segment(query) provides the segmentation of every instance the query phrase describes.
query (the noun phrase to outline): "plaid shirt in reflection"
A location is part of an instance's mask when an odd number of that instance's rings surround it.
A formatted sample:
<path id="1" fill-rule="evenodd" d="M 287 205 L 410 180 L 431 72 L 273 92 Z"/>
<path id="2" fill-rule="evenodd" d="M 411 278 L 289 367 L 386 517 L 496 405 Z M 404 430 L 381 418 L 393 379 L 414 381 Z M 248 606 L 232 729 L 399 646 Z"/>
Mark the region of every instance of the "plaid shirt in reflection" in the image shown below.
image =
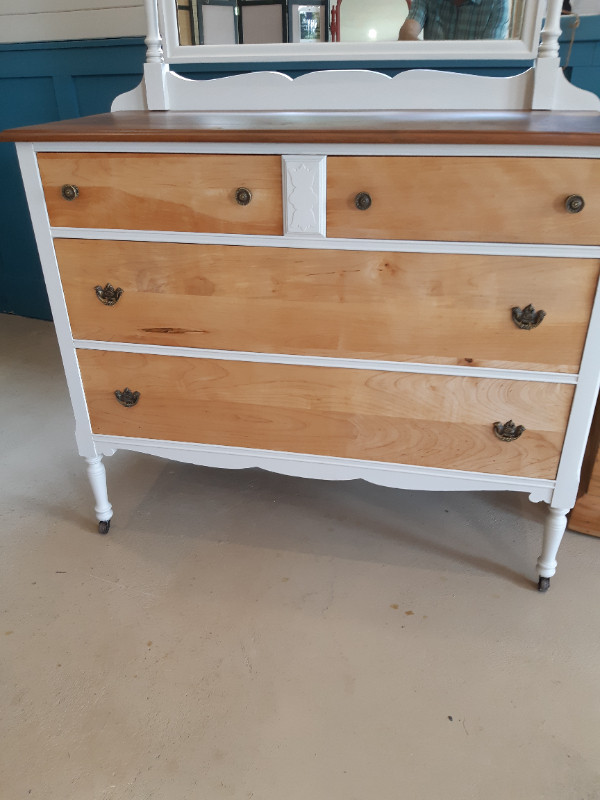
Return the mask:
<path id="1" fill-rule="evenodd" d="M 407 19 L 414 19 L 422 26 L 425 40 L 443 40 L 502 39 L 507 37 L 509 17 L 509 0 L 468 0 L 460 5 L 455 5 L 454 0 L 413 0 Z"/>

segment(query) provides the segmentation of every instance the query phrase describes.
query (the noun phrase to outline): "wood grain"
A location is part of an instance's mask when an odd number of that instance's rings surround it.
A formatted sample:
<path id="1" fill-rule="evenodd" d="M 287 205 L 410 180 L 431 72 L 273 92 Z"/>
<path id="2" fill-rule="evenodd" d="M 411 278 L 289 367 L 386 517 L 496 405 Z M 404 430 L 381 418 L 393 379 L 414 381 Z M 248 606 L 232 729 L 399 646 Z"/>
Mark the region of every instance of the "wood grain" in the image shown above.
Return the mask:
<path id="1" fill-rule="evenodd" d="M 600 537 L 600 465 L 597 463 L 594 467 L 587 492 L 578 499 L 569 519 L 568 528 L 574 531 Z"/>
<path id="2" fill-rule="evenodd" d="M 391 373 L 376 371 L 194 359 L 99 351 L 81 350 L 77 351 L 94 433 L 205 443 L 345 457 L 541 478 L 554 478 L 574 389 L 567 385 Z M 493 422 L 511 419 L 528 429 L 516 442 L 502 442 L 493 434 Z M 134 408 L 122 408 L 114 397 L 114 389 L 140 391 L 140 400 Z"/>
<path id="3" fill-rule="evenodd" d="M 281 160 L 279 156 L 268 156 L 88 153 L 84 154 L 40 153 L 38 159 L 51 224 L 55 226 L 276 235 L 282 235 L 282 218 Z M 67 201 L 60 195 L 63 184 L 76 184 L 80 194 L 74 201 Z M 252 199 L 248 206 L 238 205 L 234 194 L 240 186 L 252 191 Z"/>
<path id="4" fill-rule="evenodd" d="M 595 245 L 600 244 L 600 227 L 597 222 L 600 206 L 600 160 L 590 159 L 458 157 L 329 157 L 327 161 L 327 230 L 330 237 L 369 238 Z M 565 199 L 571 195 L 582 195 L 586 205 L 580 213 L 572 214 L 565 210 Z M 357 192 L 368 192 L 372 198 L 372 206 L 366 211 L 356 209 L 354 200 Z"/>
<path id="5" fill-rule="evenodd" d="M 56 239 L 55 244 L 74 338 L 274 353 L 283 353 L 566 372 L 577 372 L 600 268 L 596 260 L 319 250 Z M 519 330 L 511 319 L 511 307 L 532 304 L 548 314 L 540 326 L 532 331 Z M 93 287 L 109 283 L 125 290 L 117 305 L 107 308 L 97 298 Z"/>
<path id="6" fill-rule="evenodd" d="M 103 142 L 135 141 L 148 142 L 273 142 L 375 144 L 436 144 L 597 146 L 600 142 L 600 115 L 596 112 L 500 111 L 461 112 L 455 111 L 316 112 L 211 112 L 121 111 L 9 130 L 0 134 L 0 141 L 54 142 L 58 141 Z"/>
<path id="7" fill-rule="evenodd" d="M 582 466 L 580 483 L 578 491 L 578 498 L 569 518 L 568 527 L 574 531 L 600 537 L 600 398 L 597 403 L 589 435 L 585 454 Z"/>

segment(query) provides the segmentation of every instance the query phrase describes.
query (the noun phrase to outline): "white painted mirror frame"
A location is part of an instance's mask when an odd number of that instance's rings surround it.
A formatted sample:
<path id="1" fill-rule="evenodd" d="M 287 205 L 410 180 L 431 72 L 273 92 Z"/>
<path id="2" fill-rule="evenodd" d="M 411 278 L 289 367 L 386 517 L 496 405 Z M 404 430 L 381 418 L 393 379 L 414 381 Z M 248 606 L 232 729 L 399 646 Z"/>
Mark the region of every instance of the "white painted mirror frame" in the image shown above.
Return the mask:
<path id="1" fill-rule="evenodd" d="M 167 43 L 167 57 L 164 51 L 163 30 L 172 37 L 175 17 L 168 23 L 167 0 L 145 0 L 148 29 L 146 40 L 147 52 L 143 83 L 140 87 L 116 98 L 111 110 L 246 111 L 334 111 L 435 110 L 511 111 L 534 110 L 600 111 L 600 100 L 595 94 L 576 88 L 567 81 L 560 66 L 558 43 L 562 0 L 548 0 L 545 23 L 539 47 L 533 51 L 534 67 L 514 77 L 500 78 L 446 72 L 428 69 L 411 69 L 393 77 L 371 70 L 329 70 L 312 72 L 295 79 L 280 73 L 262 71 L 211 80 L 188 80 L 170 70 L 170 64 L 195 63 L 206 61 L 198 55 L 206 45 L 184 48 Z M 499 55 L 503 46 L 526 43 L 521 42 L 474 42 L 469 45 L 484 44 L 486 57 L 496 61 L 515 56 Z M 432 43 L 428 59 L 448 60 L 451 56 L 445 46 L 455 45 L 464 49 L 465 42 Z M 407 62 L 409 49 L 425 57 L 419 49 L 425 42 L 398 42 L 394 57 L 399 61 Z M 530 0 L 535 10 L 535 41 L 537 37 L 544 0 Z M 257 46 L 261 61 L 267 60 L 268 45 Z M 464 61 L 466 50 L 455 48 L 454 59 Z M 382 51 L 377 49 L 377 60 L 382 60 Z M 353 46 L 353 60 L 358 49 Z M 343 42 L 332 45 L 337 49 Z"/>
<path id="2" fill-rule="evenodd" d="M 180 45 L 175 0 L 158 0 L 158 22 L 162 32 L 165 61 L 172 64 L 194 62 L 203 63 L 302 62 L 338 62 L 417 61 L 448 60 L 452 61 L 485 60 L 533 60 L 537 53 L 543 12 L 545 4 L 544 0 L 526 0 L 522 25 L 521 35 L 518 39 L 445 41 L 313 42 L 291 43 L 208 45 Z"/>

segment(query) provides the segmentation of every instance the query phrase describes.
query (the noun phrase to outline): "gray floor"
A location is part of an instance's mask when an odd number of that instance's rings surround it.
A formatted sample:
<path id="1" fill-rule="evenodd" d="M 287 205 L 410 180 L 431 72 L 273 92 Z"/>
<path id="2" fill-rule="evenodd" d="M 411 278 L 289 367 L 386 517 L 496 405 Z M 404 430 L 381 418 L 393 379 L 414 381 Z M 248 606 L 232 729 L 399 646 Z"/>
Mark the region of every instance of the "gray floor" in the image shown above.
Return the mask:
<path id="1" fill-rule="evenodd" d="M 431 494 L 395 491 L 360 483 L 329 483 L 288 478 L 257 471 L 216 471 L 122 452 L 106 460 L 115 519 L 108 537 L 97 535 L 85 471 L 75 449 L 71 411 L 53 329 L 48 323 L 0 315 L 1 525 L 0 798 L 59 800 L 435 800 L 600 799 L 600 609 L 599 596 L 600 540 L 568 532 L 559 553 L 559 569 L 547 596 L 533 589 L 544 509 L 519 496 L 499 494 Z"/>

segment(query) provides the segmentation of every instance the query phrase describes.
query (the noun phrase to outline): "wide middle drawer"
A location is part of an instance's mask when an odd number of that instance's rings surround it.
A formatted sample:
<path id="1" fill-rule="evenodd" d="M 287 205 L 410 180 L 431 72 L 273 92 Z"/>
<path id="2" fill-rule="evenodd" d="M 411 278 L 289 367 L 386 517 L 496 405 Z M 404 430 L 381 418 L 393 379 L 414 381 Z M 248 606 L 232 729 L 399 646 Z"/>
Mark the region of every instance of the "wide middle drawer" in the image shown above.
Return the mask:
<path id="1" fill-rule="evenodd" d="M 226 233 L 257 235 L 281 235 L 283 226 L 281 160 L 279 156 L 180 154 L 39 153 L 38 160 L 51 226 L 69 227 Z"/>
<path id="2" fill-rule="evenodd" d="M 555 477 L 574 388 L 563 384 L 402 373 L 371 370 L 260 363 L 87 350 L 77 351 L 93 432 L 99 434 L 201 443 L 323 455 L 551 479 Z M 496 422 L 506 423 L 509 418 L 526 429 L 515 441 L 500 441 L 493 428 Z M 135 403 L 125 408 L 121 402 Z"/>
<path id="3" fill-rule="evenodd" d="M 581 259 L 375 252 L 58 239 L 55 243 L 74 338 L 229 350 L 567 372 L 577 373 L 598 277 L 598 261 Z M 511 309 L 531 305 L 547 314 L 534 330 L 518 329 Z"/>

